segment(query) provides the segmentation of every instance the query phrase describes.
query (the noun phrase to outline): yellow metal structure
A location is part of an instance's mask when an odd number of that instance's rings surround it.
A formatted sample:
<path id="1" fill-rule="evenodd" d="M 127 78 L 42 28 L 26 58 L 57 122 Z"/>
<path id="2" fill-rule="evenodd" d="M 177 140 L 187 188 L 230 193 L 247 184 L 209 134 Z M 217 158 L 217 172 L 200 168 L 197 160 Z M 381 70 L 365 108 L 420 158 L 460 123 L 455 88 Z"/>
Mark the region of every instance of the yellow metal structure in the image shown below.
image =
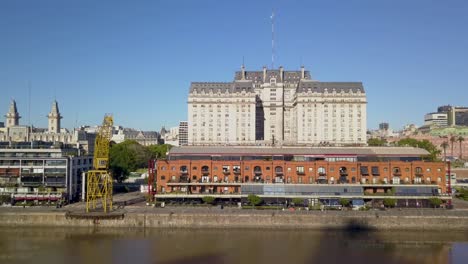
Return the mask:
<path id="1" fill-rule="evenodd" d="M 109 146 L 112 134 L 113 118 L 111 115 L 106 114 L 104 118 L 103 123 L 99 130 L 95 140 L 94 158 L 93 165 L 93 170 L 88 171 L 87 178 L 86 211 L 88 212 L 92 209 L 96 208 L 98 202 L 101 201 L 104 212 L 112 211 L 112 195 L 113 187 L 112 189 L 113 181 L 109 169 L 109 152 L 110 146 Z"/>

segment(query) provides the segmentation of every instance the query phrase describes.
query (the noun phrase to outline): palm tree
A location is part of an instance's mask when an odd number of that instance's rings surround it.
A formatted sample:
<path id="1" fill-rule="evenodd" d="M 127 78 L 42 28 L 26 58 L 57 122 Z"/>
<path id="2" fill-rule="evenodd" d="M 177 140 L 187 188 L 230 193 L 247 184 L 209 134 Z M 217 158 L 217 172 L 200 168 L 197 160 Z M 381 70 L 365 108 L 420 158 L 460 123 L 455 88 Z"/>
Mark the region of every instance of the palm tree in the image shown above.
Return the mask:
<path id="1" fill-rule="evenodd" d="M 459 152 L 460 150 L 460 155 L 459 159 L 462 160 L 462 143 L 464 140 L 465 139 L 461 136 L 460 135 L 457 139 L 457 140 L 459 143 L 459 148 L 460 146 Z"/>
<path id="2" fill-rule="evenodd" d="M 454 149 L 454 144 L 457 140 L 456 136 L 451 136 L 449 140 L 450 140 L 451 144 L 451 155 L 453 159 L 454 153 L 453 154 Z"/>
<path id="3" fill-rule="evenodd" d="M 442 149 L 443 147 L 444 155 L 444 161 L 446 161 L 446 150 L 449 145 L 447 141 L 444 141 L 441 145 Z"/>

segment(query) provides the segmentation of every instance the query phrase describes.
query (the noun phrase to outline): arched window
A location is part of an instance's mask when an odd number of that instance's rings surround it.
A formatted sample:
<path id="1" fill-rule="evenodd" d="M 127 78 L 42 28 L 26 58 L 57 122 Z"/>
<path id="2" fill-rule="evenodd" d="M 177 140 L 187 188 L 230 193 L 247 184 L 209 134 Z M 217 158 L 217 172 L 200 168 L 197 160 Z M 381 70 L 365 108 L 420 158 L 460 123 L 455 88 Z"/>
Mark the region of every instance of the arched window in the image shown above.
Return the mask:
<path id="1" fill-rule="evenodd" d="M 393 167 L 393 174 L 396 175 L 401 175 L 401 169 L 398 167 Z"/>

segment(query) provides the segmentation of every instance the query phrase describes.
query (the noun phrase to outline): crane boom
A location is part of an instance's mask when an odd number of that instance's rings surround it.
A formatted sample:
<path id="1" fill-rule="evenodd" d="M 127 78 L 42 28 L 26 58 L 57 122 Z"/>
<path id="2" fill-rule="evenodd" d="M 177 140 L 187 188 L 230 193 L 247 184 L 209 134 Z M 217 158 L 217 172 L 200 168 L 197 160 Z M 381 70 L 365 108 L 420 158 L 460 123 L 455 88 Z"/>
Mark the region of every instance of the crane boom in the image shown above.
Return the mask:
<path id="1" fill-rule="evenodd" d="M 109 171 L 109 146 L 112 134 L 113 118 L 111 115 L 105 114 L 102 126 L 99 127 L 98 134 L 96 135 L 93 165 L 93 170 L 88 171 L 87 178 L 87 191 L 86 210 L 88 213 L 91 209 L 95 209 L 99 200 L 101 200 L 104 213 L 112 210 L 112 194 L 113 190 L 112 185 L 113 181 Z"/>

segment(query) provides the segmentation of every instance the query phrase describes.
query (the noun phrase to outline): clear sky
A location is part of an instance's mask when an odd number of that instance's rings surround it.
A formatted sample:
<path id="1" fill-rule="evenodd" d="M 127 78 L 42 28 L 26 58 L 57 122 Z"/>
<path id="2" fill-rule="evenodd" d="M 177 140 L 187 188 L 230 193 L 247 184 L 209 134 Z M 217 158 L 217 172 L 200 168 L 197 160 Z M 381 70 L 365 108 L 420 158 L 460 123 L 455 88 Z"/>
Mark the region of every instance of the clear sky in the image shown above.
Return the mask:
<path id="1" fill-rule="evenodd" d="M 468 0 L 406 0 L 238 1 L 190 1 L 126 1 L 0 0 L 0 114 L 6 114 L 11 98 L 17 99 L 22 124 L 28 124 L 28 82 L 31 88 L 31 124 L 45 128 L 51 103 L 56 97 L 63 115 L 63 126 L 69 128 L 86 124 L 93 125 L 100 124 L 105 113 L 113 113 L 116 124 L 146 130 L 159 130 L 162 125 L 170 127 L 187 118 L 187 95 L 191 81 L 232 81 L 244 58 L 247 70 L 260 70 L 263 65 L 271 66 L 271 31 L 270 16 L 273 8 L 276 14 L 276 66 L 282 65 L 288 70 L 298 70 L 302 63 L 319 81 L 363 81 L 368 97 L 368 128 L 376 128 L 381 121 L 389 122 L 392 128 L 397 129 L 408 123 L 422 124 L 424 114 L 435 110 L 440 104 L 468 105 Z"/>

